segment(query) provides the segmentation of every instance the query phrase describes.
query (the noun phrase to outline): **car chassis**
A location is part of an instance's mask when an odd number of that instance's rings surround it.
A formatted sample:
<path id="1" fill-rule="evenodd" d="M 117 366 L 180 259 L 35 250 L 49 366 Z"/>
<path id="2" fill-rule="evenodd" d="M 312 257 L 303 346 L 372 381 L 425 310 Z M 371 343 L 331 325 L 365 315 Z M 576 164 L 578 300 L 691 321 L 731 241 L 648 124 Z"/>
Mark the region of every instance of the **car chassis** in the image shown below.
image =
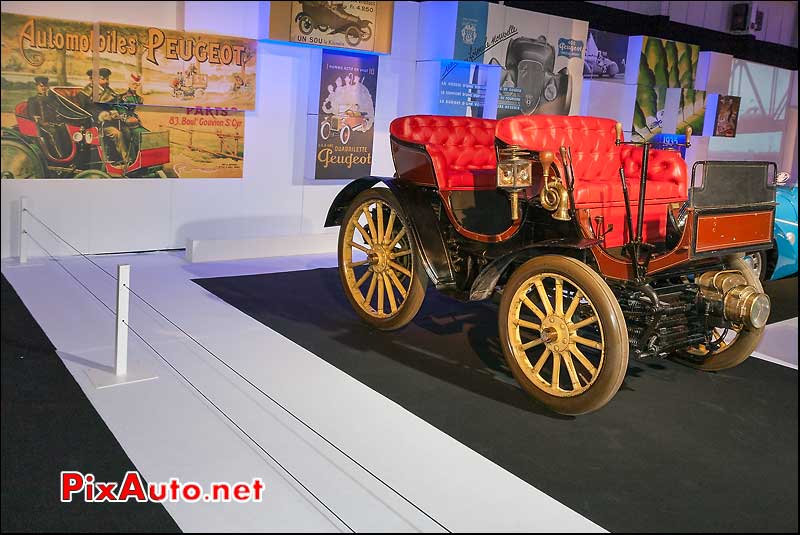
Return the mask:
<path id="1" fill-rule="evenodd" d="M 773 162 L 700 161 L 694 164 L 686 198 L 686 167 L 678 152 L 653 149 L 651 142 L 623 142 L 621 124 L 606 119 L 551 116 L 512 117 L 495 122 L 468 118 L 413 116 L 396 119 L 390 128 L 395 177 L 365 177 L 351 182 L 337 195 L 327 215 L 326 226 L 339 226 L 339 270 L 345 294 L 359 317 L 377 329 L 398 329 L 413 319 L 422 303 L 428 279 L 443 293 L 465 302 L 499 297 L 499 335 L 506 361 L 516 380 L 533 397 L 558 413 L 576 415 L 599 409 L 615 395 L 625 376 L 629 355 L 639 359 L 672 358 L 696 368 L 713 372 L 737 365 L 750 355 L 762 337 L 771 304 L 758 279 L 741 258 L 742 253 L 771 247 L 777 170 Z M 681 178 L 668 186 L 683 191 L 684 202 L 653 201 L 647 192 L 653 173 L 668 167 Z M 642 162 L 638 182 L 629 180 L 620 162 L 626 153 Z M 601 183 L 590 178 L 601 174 L 585 162 L 607 159 Z M 585 201 L 601 192 L 625 201 Z M 612 166 L 618 166 L 616 185 L 608 177 Z M 665 183 L 652 182 L 655 197 Z M 651 170 L 649 158 L 659 159 Z"/>

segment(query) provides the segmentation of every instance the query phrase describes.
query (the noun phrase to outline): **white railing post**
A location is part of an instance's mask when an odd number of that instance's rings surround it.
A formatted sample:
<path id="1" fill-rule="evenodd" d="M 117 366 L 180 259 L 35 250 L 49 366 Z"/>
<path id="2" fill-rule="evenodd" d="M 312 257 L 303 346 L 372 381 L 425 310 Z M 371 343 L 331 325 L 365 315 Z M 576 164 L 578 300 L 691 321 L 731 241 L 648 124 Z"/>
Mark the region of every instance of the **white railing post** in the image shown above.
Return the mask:
<path id="1" fill-rule="evenodd" d="M 27 263 L 28 258 L 26 244 L 25 216 L 27 200 L 23 195 L 19 200 L 19 222 L 18 220 L 19 228 L 19 255 L 18 255 L 20 264 Z"/>
<path id="2" fill-rule="evenodd" d="M 116 313 L 116 332 L 115 355 L 115 375 L 119 376 L 123 376 L 127 374 L 128 323 L 129 301 L 130 269 L 130 265 L 117 265 L 117 290 Z"/>

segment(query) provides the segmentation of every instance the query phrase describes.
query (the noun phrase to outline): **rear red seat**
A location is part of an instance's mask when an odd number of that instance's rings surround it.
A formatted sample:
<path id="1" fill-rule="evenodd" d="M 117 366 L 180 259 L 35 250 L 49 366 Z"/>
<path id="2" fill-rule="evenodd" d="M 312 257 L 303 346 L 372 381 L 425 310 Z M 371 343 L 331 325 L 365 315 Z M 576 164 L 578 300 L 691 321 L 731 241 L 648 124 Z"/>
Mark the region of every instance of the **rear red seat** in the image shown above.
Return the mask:
<path id="1" fill-rule="evenodd" d="M 491 189 L 496 188 L 496 157 L 494 143 L 496 121 L 492 120 L 462 117 L 423 115 L 415 115 L 395 119 L 390 126 L 390 134 L 399 140 L 424 145 L 432 160 L 438 186 L 441 191 L 456 190 Z"/>
<path id="2" fill-rule="evenodd" d="M 625 242 L 624 199 L 618 169 L 623 166 L 635 220 L 638 201 L 642 154 L 642 148 L 615 144 L 615 121 L 610 119 L 576 116 L 533 115 L 511 117 L 497 121 L 496 136 L 506 143 L 519 145 L 532 150 L 552 150 L 557 156 L 560 146 L 571 147 L 575 179 L 574 196 L 576 208 L 590 208 L 592 217 L 603 216 L 606 228 L 613 223 L 615 230 L 606 236 L 606 247 L 621 246 Z M 652 149 L 649 154 L 648 176 L 645 205 L 644 239 L 648 241 L 663 241 L 666 227 L 666 211 L 669 203 L 686 201 L 687 197 L 687 168 L 679 152 Z"/>

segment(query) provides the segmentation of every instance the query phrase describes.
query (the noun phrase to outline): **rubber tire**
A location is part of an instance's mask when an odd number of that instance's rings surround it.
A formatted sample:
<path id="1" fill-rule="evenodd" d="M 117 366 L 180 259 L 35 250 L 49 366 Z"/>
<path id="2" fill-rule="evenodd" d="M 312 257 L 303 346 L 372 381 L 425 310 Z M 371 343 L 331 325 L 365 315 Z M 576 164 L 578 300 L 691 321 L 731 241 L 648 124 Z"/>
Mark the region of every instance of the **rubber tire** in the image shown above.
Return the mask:
<path id="1" fill-rule="evenodd" d="M 338 260 L 340 280 L 345 294 L 352 307 L 363 321 L 380 330 L 389 331 L 401 328 L 408 324 L 416 315 L 424 300 L 428 279 L 420 254 L 409 225 L 408 220 L 394 194 L 387 188 L 372 188 L 362 192 L 355 197 L 348 208 L 340 226 L 338 242 Z M 380 200 L 392 207 L 396 212 L 406 231 L 412 251 L 413 275 L 406 299 L 400 307 L 396 315 L 388 318 L 376 318 L 363 311 L 351 294 L 347 283 L 344 268 L 342 270 L 344 241 L 348 238 L 345 234 L 347 223 L 357 208 L 368 200 Z"/>
<path id="2" fill-rule="evenodd" d="M 705 371 L 720 371 L 737 366 L 749 357 L 759 344 L 764 333 L 765 327 L 758 329 L 743 329 L 732 345 L 718 354 L 706 359 L 701 363 L 697 361 L 697 357 L 682 351 L 676 353 L 673 359 L 691 367 Z M 742 257 L 726 257 L 725 262 L 729 269 L 735 269 L 741 271 L 749 284 L 755 287 L 760 292 L 764 292 L 761 282 Z"/>
<path id="3" fill-rule="evenodd" d="M 566 415 L 576 415 L 588 413 L 599 409 L 608 403 L 621 387 L 628 367 L 629 346 L 626 323 L 616 297 L 600 275 L 583 262 L 569 257 L 558 255 L 544 255 L 529 260 L 516 269 L 503 289 L 498 318 L 500 341 L 506 361 L 516 380 L 528 394 L 554 412 Z M 574 281 L 593 303 L 604 327 L 603 335 L 606 348 L 605 361 L 594 384 L 583 393 L 573 397 L 560 397 L 549 394 L 538 388 L 522 371 L 513 354 L 508 328 L 508 318 L 514 294 L 523 283 L 534 275 L 547 272 L 562 275 Z"/>

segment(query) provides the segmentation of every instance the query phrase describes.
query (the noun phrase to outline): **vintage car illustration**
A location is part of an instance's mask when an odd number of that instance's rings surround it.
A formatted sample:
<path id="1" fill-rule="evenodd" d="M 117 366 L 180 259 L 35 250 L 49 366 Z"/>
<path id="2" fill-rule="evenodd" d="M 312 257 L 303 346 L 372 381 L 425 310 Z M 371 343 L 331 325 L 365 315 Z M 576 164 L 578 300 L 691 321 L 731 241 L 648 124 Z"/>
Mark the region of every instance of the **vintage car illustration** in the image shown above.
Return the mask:
<path id="1" fill-rule="evenodd" d="M 202 96 L 208 88 L 208 75 L 199 72 L 195 73 L 191 72 L 187 73 L 179 72 L 177 76 L 170 83 L 173 97 L 177 98 L 188 99 Z M 239 88 L 234 86 L 237 90 Z"/>
<path id="2" fill-rule="evenodd" d="M 672 358 L 698 369 L 712 371 L 734 367 L 748 357 L 761 339 L 771 305 L 756 275 L 743 260 L 743 252 L 771 248 L 775 207 L 774 162 L 697 161 L 690 173 L 679 152 L 623 141 L 621 124 L 608 119 L 575 116 L 523 115 L 498 120 L 421 115 L 396 118 L 390 125 L 391 150 L 396 170 L 395 178 L 367 177 L 352 182 L 338 194 L 328 212 L 326 226 L 339 226 L 339 273 L 346 296 L 359 317 L 379 330 L 398 329 L 413 319 L 423 302 L 428 281 L 445 294 L 467 302 L 499 296 L 498 331 L 506 361 L 517 382 L 534 398 L 558 413 L 576 415 L 603 407 L 621 387 L 630 356 L 640 360 Z"/>
<path id="3" fill-rule="evenodd" d="M 774 227 L 774 248 L 764 251 L 754 251 L 745 256 L 745 260 L 759 276 L 761 280 L 784 278 L 796 274 L 798 270 L 798 245 L 797 241 L 798 229 L 798 189 L 796 185 L 792 186 L 783 185 L 779 182 L 777 190 L 777 204 Z"/>
<path id="4" fill-rule="evenodd" d="M 334 34 L 339 33 L 344 34 L 346 42 L 351 46 L 357 46 L 363 41 L 370 41 L 372 34 L 371 21 L 363 19 L 350 13 L 339 3 L 324 1 L 301 1 L 302 11 L 296 15 L 295 19 L 302 34 L 308 35 L 317 30 Z"/>
<path id="5" fill-rule="evenodd" d="M 141 126 L 137 120 L 117 114 L 110 114 L 112 118 L 103 122 L 82 106 L 88 105 L 79 98 L 81 87 L 54 87 L 50 89 L 56 98 L 58 121 L 49 125 L 47 133 L 28 113 L 26 101 L 15 106 L 16 126 L 2 129 L 2 178 L 98 178 L 152 176 L 166 177 L 162 166 L 170 161 L 169 132 L 151 132 Z M 128 160 L 123 159 L 106 133 L 111 126 L 124 135 L 128 149 Z"/>
<path id="6" fill-rule="evenodd" d="M 320 135 L 323 140 L 328 140 L 333 135 L 338 135 L 341 142 L 344 145 L 348 144 L 352 131 L 358 131 L 363 132 L 369 129 L 369 122 L 365 113 L 358 112 L 351 106 L 345 106 L 343 111 L 336 115 L 328 115 L 320 125 Z"/>

